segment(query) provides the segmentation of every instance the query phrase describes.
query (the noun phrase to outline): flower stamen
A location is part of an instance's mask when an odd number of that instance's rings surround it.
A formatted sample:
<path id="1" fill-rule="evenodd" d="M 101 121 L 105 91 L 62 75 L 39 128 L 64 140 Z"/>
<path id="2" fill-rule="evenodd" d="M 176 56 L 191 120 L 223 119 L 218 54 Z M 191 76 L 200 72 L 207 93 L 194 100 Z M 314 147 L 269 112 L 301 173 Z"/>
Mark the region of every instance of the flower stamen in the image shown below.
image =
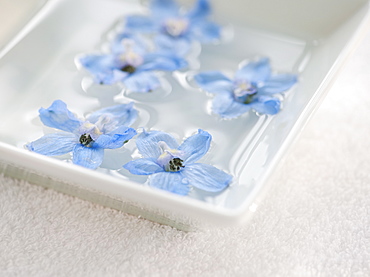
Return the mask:
<path id="1" fill-rule="evenodd" d="M 126 72 L 128 72 L 130 74 L 134 73 L 136 70 L 136 68 L 134 66 L 130 65 L 126 65 L 124 66 L 119 70 Z"/>
<path id="2" fill-rule="evenodd" d="M 179 158 L 173 158 L 175 159 L 171 159 L 165 169 L 167 171 L 172 172 L 176 172 L 181 170 L 179 169 L 186 167 L 183 164 L 183 160 Z"/>
<path id="3" fill-rule="evenodd" d="M 91 138 L 90 134 L 84 133 L 86 134 L 81 135 L 79 139 L 79 141 L 82 145 L 87 147 L 91 147 L 91 144 L 95 141 Z"/>
<path id="4" fill-rule="evenodd" d="M 183 163 L 185 162 L 179 157 L 183 157 L 183 153 L 181 151 L 174 149 L 170 149 L 168 145 L 163 141 L 159 141 L 161 142 L 158 142 L 158 146 L 161 148 L 162 152 L 157 161 L 159 165 L 161 165 L 165 171 L 170 172 L 175 172 L 179 171 L 183 168 L 185 167 Z"/>

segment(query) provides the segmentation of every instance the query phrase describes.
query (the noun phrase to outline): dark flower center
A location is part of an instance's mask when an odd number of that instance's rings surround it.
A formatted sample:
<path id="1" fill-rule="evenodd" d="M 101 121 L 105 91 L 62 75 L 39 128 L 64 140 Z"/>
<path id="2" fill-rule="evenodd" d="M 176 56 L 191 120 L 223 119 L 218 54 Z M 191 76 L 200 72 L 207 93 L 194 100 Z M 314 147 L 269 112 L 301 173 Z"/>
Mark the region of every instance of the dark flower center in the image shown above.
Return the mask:
<path id="1" fill-rule="evenodd" d="M 128 65 L 123 66 L 121 69 L 121 71 L 128 72 L 130 74 L 134 73 L 136 70 L 137 69 L 133 66 L 128 64 Z"/>
<path id="2" fill-rule="evenodd" d="M 167 171 L 174 172 L 176 172 L 180 170 L 180 169 L 186 167 L 183 164 L 183 160 L 179 158 L 175 158 L 170 160 L 167 167 Z"/>
<path id="3" fill-rule="evenodd" d="M 249 104 L 253 101 L 254 97 L 257 93 L 253 93 L 255 94 L 250 94 L 246 96 L 245 100 L 242 102 L 245 104 Z"/>
<path id="4" fill-rule="evenodd" d="M 90 134 L 86 134 L 86 133 L 82 135 L 81 135 L 79 139 L 79 142 L 83 145 L 87 147 L 90 147 L 92 142 L 93 142 L 95 141 L 91 138 Z"/>
<path id="5" fill-rule="evenodd" d="M 253 85 L 247 82 L 241 82 L 237 84 L 234 90 L 234 98 L 237 102 L 245 104 L 250 104 L 254 100 L 256 95 L 258 91 L 256 87 Z"/>

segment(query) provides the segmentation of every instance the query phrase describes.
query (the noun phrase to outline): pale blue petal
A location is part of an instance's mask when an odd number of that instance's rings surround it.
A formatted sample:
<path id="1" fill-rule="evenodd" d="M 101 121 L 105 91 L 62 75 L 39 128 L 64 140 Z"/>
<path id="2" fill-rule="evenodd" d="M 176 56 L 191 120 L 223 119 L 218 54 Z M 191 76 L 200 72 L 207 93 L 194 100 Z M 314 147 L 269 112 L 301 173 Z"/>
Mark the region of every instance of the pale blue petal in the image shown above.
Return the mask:
<path id="1" fill-rule="evenodd" d="M 193 135 L 189 137 L 179 146 L 178 150 L 183 151 L 184 153 L 184 160 L 185 164 L 190 163 L 191 163 L 198 160 L 202 157 L 208 152 L 212 138 L 212 136 L 207 132 L 200 129 L 199 129 L 197 134 Z"/>
<path id="2" fill-rule="evenodd" d="M 221 170 L 220 170 L 213 166 L 205 164 L 196 163 L 187 166 L 183 169 L 181 173 L 188 179 L 190 185 L 205 191 L 212 192 L 218 192 L 224 190 L 230 183 L 232 179 L 232 176 L 228 174 Z"/>
<path id="3" fill-rule="evenodd" d="M 86 55 L 80 58 L 80 62 L 83 67 L 84 67 L 92 73 L 95 74 L 109 70 L 113 70 L 113 69 L 117 68 L 116 56 L 114 55 L 101 55 L 93 54 L 91 55 Z"/>
<path id="4" fill-rule="evenodd" d="M 88 118 L 89 122 L 95 123 L 103 116 L 107 115 L 111 118 L 112 124 L 106 123 L 101 131 L 105 133 L 113 131 L 118 126 L 129 126 L 134 123 L 137 118 L 138 114 L 137 110 L 134 107 L 134 102 L 129 102 L 131 103 L 125 104 L 117 105 L 101 109 L 91 114 Z"/>
<path id="5" fill-rule="evenodd" d="M 280 106 L 281 104 L 279 99 L 271 97 L 265 96 L 260 96 L 255 100 L 257 101 L 252 102 L 250 105 L 254 110 L 261 114 L 268 114 L 273 115 L 279 112 L 280 110 Z"/>
<path id="6" fill-rule="evenodd" d="M 187 181 L 182 175 L 180 172 L 160 172 L 150 176 L 149 183 L 150 186 L 180 195 L 186 195 L 190 192 L 190 187 Z"/>
<path id="7" fill-rule="evenodd" d="M 125 28 L 130 31 L 137 32 L 148 33 L 153 32 L 155 31 L 157 26 L 154 24 L 153 19 L 145 16 L 137 15 L 130 15 L 132 16 L 127 16 L 126 19 Z"/>
<path id="8" fill-rule="evenodd" d="M 108 133 L 108 135 L 118 135 L 125 136 L 126 140 L 128 140 L 135 136 L 137 134 L 136 130 L 130 127 L 129 127 L 122 125 L 120 126 L 114 130 Z"/>
<path id="9" fill-rule="evenodd" d="M 200 73 L 194 76 L 194 79 L 198 85 L 200 87 L 204 90 L 208 92 L 213 93 L 228 91 L 231 91 L 233 87 L 233 82 L 227 77 L 222 73 L 218 71 L 210 71 L 208 72 Z"/>
<path id="10" fill-rule="evenodd" d="M 245 113 L 251 109 L 251 106 L 247 104 L 240 103 L 235 101 L 233 96 L 229 93 L 218 93 L 214 98 L 212 102 L 212 111 L 217 114 L 218 114 L 223 118 L 234 118 L 239 116 Z"/>
<path id="11" fill-rule="evenodd" d="M 194 24 L 192 25 L 190 31 L 193 37 L 203 43 L 208 43 L 213 42 L 220 39 L 221 34 L 221 30 L 220 26 L 214 23 L 207 21 L 201 21 Z"/>
<path id="12" fill-rule="evenodd" d="M 63 101 L 59 100 L 55 100 L 50 107 L 46 109 L 42 108 L 39 109 L 40 119 L 44 125 L 61 130 L 69 132 L 76 132 L 82 123 L 75 115 L 68 110 L 66 105 Z"/>
<path id="13" fill-rule="evenodd" d="M 134 92 L 145 93 L 150 92 L 156 89 L 161 85 L 159 80 L 154 72 L 151 72 L 144 71 L 140 72 L 134 73 L 130 75 L 125 79 L 123 81 L 124 84 L 128 90 Z"/>
<path id="14" fill-rule="evenodd" d="M 178 56 L 171 54 L 155 53 L 151 53 L 144 56 L 144 64 L 140 66 L 140 70 L 151 71 L 155 70 L 172 71 L 177 70 L 183 68 L 187 66 L 187 61 L 182 58 Z"/>
<path id="15" fill-rule="evenodd" d="M 152 12 L 152 17 L 157 18 L 155 19 L 162 20 L 171 17 L 173 17 L 177 16 L 179 11 L 179 7 L 175 1 L 171 0 L 152 0 L 150 8 Z"/>
<path id="16" fill-rule="evenodd" d="M 129 127 L 122 126 L 117 129 L 107 135 L 107 134 L 100 135 L 94 143 L 93 146 L 95 147 L 107 149 L 114 149 L 122 147 L 124 144 L 126 142 L 135 136 L 137 133 L 134 129 Z"/>
<path id="17" fill-rule="evenodd" d="M 80 62 L 83 67 L 93 75 L 94 82 L 102 84 L 113 84 L 127 76 L 127 73 L 119 71 L 121 65 L 116 56 L 114 55 L 86 55 L 80 59 Z"/>
<path id="18" fill-rule="evenodd" d="M 244 80 L 249 82 L 253 84 L 258 84 L 258 82 L 264 82 L 270 78 L 271 73 L 271 69 L 270 65 L 269 60 L 268 58 L 263 58 L 259 60 L 254 62 L 250 62 L 237 71 L 235 77 L 236 80 Z"/>
<path id="19" fill-rule="evenodd" d="M 97 73 L 93 75 L 93 79 L 94 83 L 102 85 L 112 85 L 122 81 L 123 79 L 127 77 L 128 73 L 126 72 L 121 71 L 117 70 L 112 70 L 114 71 L 109 71 Z"/>
<path id="20" fill-rule="evenodd" d="M 99 79 L 102 80 L 100 83 L 109 85 L 110 84 L 114 84 L 118 82 L 123 82 L 125 79 L 126 78 L 130 76 L 128 72 L 123 71 L 119 69 L 115 69 L 114 71 L 113 69 L 113 74 L 109 74 L 102 76 L 105 78 L 103 79 Z"/>
<path id="21" fill-rule="evenodd" d="M 208 0 L 198 0 L 195 4 L 194 8 L 188 13 L 188 16 L 191 21 L 202 19 L 208 16 L 211 12 L 211 8 L 210 4 Z"/>
<path id="22" fill-rule="evenodd" d="M 103 160 L 104 154 L 104 148 L 86 147 L 80 144 L 76 144 L 74 149 L 73 150 L 73 158 L 72 160 L 74 164 L 82 166 L 90 169 L 94 169 L 98 168 L 101 164 Z"/>
<path id="23" fill-rule="evenodd" d="M 159 165 L 158 165 L 154 159 L 146 158 L 141 158 L 143 159 L 139 159 L 131 161 L 126 164 L 122 167 L 130 171 L 130 173 L 138 175 L 149 175 L 160 172 L 162 172 L 165 170 Z"/>
<path id="24" fill-rule="evenodd" d="M 155 131 L 145 132 L 145 131 L 139 135 L 136 140 L 136 144 L 139 151 L 145 159 L 146 158 L 158 158 L 162 153 L 162 149 L 158 146 L 158 142 L 162 141 L 166 143 L 169 147 L 171 149 L 177 149 L 179 146 L 175 138 L 171 135 L 167 133 L 159 131 Z"/>
<path id="25" fill-rule="evenodd" d="M 44 136 L 39 139 L 28 144 L 26 146 L 29 150 L 37 153 L 49 156 L 55 156 L 62 155 L 68 153 L 72 151 L 77 142 L 77 139 L 75 135 L 70 133 L 56 133 L 54 134 L 48 134 Z"/>
<path id="26" fill-rule="evenodd" d="M 281 93 L 288 90 L 289 89 L 297 82 L 297 78 L 296 75 L 290 74 L 279 74 L 271 76 L 259 89 L 259 93 L 266 94 L 272 94 Z"/>
<path id="27" fill-rule="evenodd" d="M 156 48 L 159 53 L 166 53 L 166 54 L 170 53 L 179 56 L 177 57 L 182 57 L 186 55 L 189 51 L 191 48 L 191 42 L 188 38 L 184 37 L 174 37 L 166 35 L 157 35 L 154 40 L 155 42 Z"/>

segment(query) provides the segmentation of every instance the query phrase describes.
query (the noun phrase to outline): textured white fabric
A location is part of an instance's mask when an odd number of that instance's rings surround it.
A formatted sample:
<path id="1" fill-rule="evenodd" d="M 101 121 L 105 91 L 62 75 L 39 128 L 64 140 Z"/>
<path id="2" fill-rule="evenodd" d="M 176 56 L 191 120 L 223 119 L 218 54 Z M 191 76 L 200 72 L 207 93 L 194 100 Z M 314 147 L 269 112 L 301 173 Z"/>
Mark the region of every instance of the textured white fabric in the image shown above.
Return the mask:
<path id="1" fill-rule="evenodd" d="M 238 228 L 208 230 L 190 233 L 186 233 L 113 210 L 20 181 L 0 177 L 0 276 L 370 276 L 370 31 L 340 75 L 327 97 L 271 180 L 273 185 L 250 221 Z"/>

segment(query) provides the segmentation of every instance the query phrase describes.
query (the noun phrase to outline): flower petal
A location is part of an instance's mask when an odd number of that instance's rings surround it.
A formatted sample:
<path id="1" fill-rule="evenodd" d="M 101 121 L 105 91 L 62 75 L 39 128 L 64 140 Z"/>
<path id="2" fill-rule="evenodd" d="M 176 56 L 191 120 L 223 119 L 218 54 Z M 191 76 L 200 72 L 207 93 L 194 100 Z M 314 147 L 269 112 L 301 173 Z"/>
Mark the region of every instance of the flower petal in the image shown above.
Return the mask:
<path id="1" fill-rule="evenodd" d="M 104 127 L 100 130 L 104 133 L 110 132 L 114 130 L 118 126 L 130 126 L 137 118 L 138 114 L 137 110 L 133 108 L 134 102 L 129 102 L 131 103 L 125 104 L 117 105 L 101 109 L 91 114 L 88 118 L 89 122 L 94 123 L 99 122 L 97 121 L 108 114 L 110 122 L 104 122 Z"/>
<path id="2" fill-rule="evenodd" d="M 252 102 L 250 105 L 254 110 L 261 114 L 268 114 L 273 115 L 279 112 L 281 103 L 279 99 L 273 97 L 265 96 L 259 96 L 256 101 Z"/>
<path id="3" fill-rule="evenodd" d="M 95 83 L 105 84 L 110 85 L 108 84 L 113 84 L 121 80 L 126 77 L 128 73 L 119 70 L 120 66 L 119 62 L 117 59 L 116 55 L 88 55 L 81 57 L 79 61 L 83 67 L 93 75 Z"/>
<path id="4" fill-rule="evenodd" d="M 179 8 L 176 2 L 172 0 L 152 0 L 151 3 L 150 8 L 152 12 L 152 16 L 156 18 L 161 20 L 165 19 L 169 17 L 174 17 L 178 15 L 179 9 Z"/>
<path id="5" fill-rule="evenodd" d="M 202 19 L 208 16 L 211 12 L 211 8 L 210 4 L 208 0 L 198 0 L 195 5 L 193 9 L 188 13 L 188 16 L 191 21 Z"/>
<path id="6" fill-rule="evenodd" d="M 195 187 L 205 191 L 212 192 L 217 192 L 221 191 L 227 187 L 230 183 L 232 179 L 232 176 L 228 174 L 221 170 L 220 170 L 213 166 L 205 164 L 196 163 L 187 166 L 182 170 L 182 174 L 189 180 L 189 184 Z"/>
<path id="7" fill-rule="evenodd" d="M 75 134 L 65 133 L 55 133 L 53 134 L 48 134 L 35 141 L 32 142 L 26 145 L 27 149 L 34 152 L 48 156 L 56 156 L 65 154 L 71 152 L 77 142 Z"/>
<path id="8" fill-rule="evenodd" d="M 130 173 L 138 175 L 148 175 L 164 171 L 162 167 L 158 165 L 154 159 L 146 158 L 141 158 L 143 159 L 138 159 L 128 162 L 122 167 L 130 171 Z"/>
<path id="9" fill-rule="evenodd" d="M 81 64 L 82 65 L 91 72 L 94 73 L 100 72 L 108 70 L 112 70 L 116 68 L 117 67 L 116 56 L 111 54 L 92 54 L 90 55 L 86 55 L 82 56 L 79 60 Z"/>
<path id="10" fill-rule="evenodd" d="M 185 153 L 184 160 L 185 164 L 190 163 L 191 163 L 198 160 L 202 157 L 208 152 L 212 138 L 212 136 L 207 132 L 200 129 L 199 129 L 197 134 L 193 135 L 189 137 L 179 146 L 178 150 L 179 150 Z"/>
<path id="11" fill-rule="evenodd" d="M 124 126 L 119 127 L 119 128 L 108 134 L 106 134 L 100 135 L 94 143 L 94 147 L 108 149 L 114 149 L 122 147 L 124 144 L 126 142 L 136 135 L 138 133 L 132 128 L 131 128 Z"/>
<path id="12" fill-rule="evenodd" d="M 221 30 L 220 26 L 212 22 L 211 22 L 204 20 L 192 25 L 190 31 L 193 37 L 203 43 L 210 43 L 220 39 L 221 35 Z"/>
<path id="13" fill-rule="evenodd" d="M 297 76 L 292 74 L 278 74 L 272 76 L 264 83 L 262 87 L 258 89 L 260 93 L 267 94 L 273 94 L 280 93 L 286 91 L 292 87 L 297 81 Z"/>
<path id="14" fill-rule="evenodd" d="M 153 187 L 154 187 L 174 193 L 180 195 L 186 195 L 189 193 L 190 189 L 189 185 L 187 181 L 182 175 L 181 173 L 177 172 L 160 172 L 150 176 L 149 181 L 149 185 Z"/>
<path id="15" fill-rule="evenodd" d="M 183 68 L 187 66 L 187 62 L 182 58 L 178 56 L 169 54 L 157 53 L 151 53 L 144 56 L 144 63 L 141 67 L 140 65 L 140 70 L 150 71 L 155 70 L 172 71 L 177 70 Z"/>
<path id="16" fill-rule="evenodd" d="M 150 72 L 142 71 L 144 72 L 140 72 L 134 73 L 130 75 L 122 81 L 128 90 L 134 92 L 145 93 L 150 92 L 156 89 L 161 85 L 159 80 L 154 72 Z"/>
<path id="17" fill-rule="evenodd" d="M 144 33 L 153 32 L 156 30 L 156 26 L 151 18 L 150 18 L 146 16 L 136 15 L 126 16 L 125 29 L 127 30 L 135 32 L 142 32 Z"/>
<path id="18" fill-rule="evenodd" d="M 175 38 L 171 36 L 165 35 L 160 35 L 162 34 L 158 35 L 157 35 L 154 39 L 157 50 L 160 53 L 171 53 L 180 57 L 184 56 L 190 51 L 191 47 L 191 41 L 185 37 L 177 37 Z"/>
<path id="19" fill-rule="evenodd" d="M 248 104 L 243 104 L 235 101 L 233 97 L 230 93 L 218 93 L 214 98 L 212 102 L 212 111 L 217 114 L 218 114 L 223 118 L 235 118 L 245 113 L 251 109 L 251 106 Z"/>
<path id="20" fill-rule="evenodd" d="M 55 100 L 49 108 L 45 109 L 43 108 L 39 109 L 40 119 L 44 125 L 61 130 L 69 132 L 74 132 L 79 128 L 82 123 L 76 116 L 67 109 L 67 105 L 61 100 Z"/>
<path id="21" fill-rule="evenodd" d="M 265 58 L 263 58 L 259 60 L 254 62 L 250 62 L 237 71 L 235 77 L 236 80 L 245 80 L 254 84 L 268 80 L 271 74 L 271 69 L 269 61 L 269 59 Z"/>
<path id="22" fill-rule="evenodd" d="M 159 131 L 155 131 L 145 132 L 145 131 L 139 135 L 136 140 L 136 144 L 139 151 L 142 155 L 143 157 L 148 158 L 158 158 L 162 153 L 162 151 L 158 144 L 158 142 L 162 141 L 166 143 L 169 147 L 171 149 L 177 149 L 179 145 L 178 144 L 175 138 L 169 134 Z"/>
<path id="23" fill-rule="evenodd" d="M 233 82 L 227 77 L 222 73 L 218 71 L 209 71 L 207 72 L 199 73 L 194 76 L 194 79 L 198 85 L 199 86 L 206 91 L 213 93 L 228 91 L 231 91 L 233 87 Z"/>
<path id="24" fill-rule="evenodd" d="M 80 144 L 76 144 L 73 150 L 73 158 L 72 160 L 74 164 L 82 166 L 87 168 L 94 169 L 98 168 L 101 164 L 103 160 L 104 154 L 104 149 L 102 148 L 90 147 L 86 147 Z"/>

